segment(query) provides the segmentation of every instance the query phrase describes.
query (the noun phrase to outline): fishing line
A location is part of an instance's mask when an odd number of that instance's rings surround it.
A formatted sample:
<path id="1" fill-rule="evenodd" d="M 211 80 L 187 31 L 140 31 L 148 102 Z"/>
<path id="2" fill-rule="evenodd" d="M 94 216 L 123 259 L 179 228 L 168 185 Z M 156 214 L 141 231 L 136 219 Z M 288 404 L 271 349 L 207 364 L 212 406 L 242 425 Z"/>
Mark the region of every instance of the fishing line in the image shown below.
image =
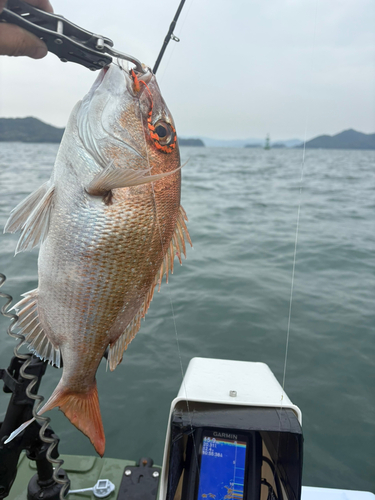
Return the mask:
<path id="1" fill-rule="evenodd" d="M 184 375 L 185 377 L 182 361 L 181 351 L 179 342 L 174 306 L 170 290 L 168 287 L 166 282 L 167 291 L 171 308 L 173 322 L 178 353 L 181 373 L 182 379 L 182 384 L 185 395 L 185 399 L 187 408 L 188 416 L 190 423 L 190 427 L 193 435 L 194 430 L 192 423 L 191 413 L 188 398 L 186 385 Z M 162 255 L 164 256 L 164 248 L 158 212 L 157 207 L 155 193 L 154 184 L 155 183 L 151 182 L 151 186 L 153 194 L 153 199 L 156 217 L 157 224 L 159 232 L 160 239 L 162 250 Z M 150 166 L 149 155 L 147 145 L 146 131 L 143 126 L 141 106 L 140 99 L 139 102 L 139 106 L 141 123 L 144 131 L 144 142 L 146 153 L 148 168 L 151 176 L 151 171 L 152 167 Z M 198 467 L 198 455 L 194 438 L 192 438 L 195 458 Z M 163 256 L 162 265 L 164 267 L 164 258 Z M 164 275 L 160 278 L 162 279 Z"/>
<path id="2" fill-rule="evenodd" d="M 291 321 L 293 297 L 295 277 L 296 259 L 300 220 L 302 195 L 306 150 L 306 142 L 309 116 L 310 112 L 310 104 L 308 100 L 306 107 L 306 112 L 304 136 L 302 160 L 300 169 L 299 192 L 299 201 L 297 213 L 296 228 L 295 236 L 293 260 L 291 284 L 288 319 L 286 344 L 282 384 L 283 394 L 284 392 L 286 374 L 289 345 Z M 312 48 L 314 57 L 315 52 L 316 30 L 318 4 L 318 0 L 316 0 L 314 21 L 313 40 Z M 312 71 L 314 68 L 314 58 L 312 61 Z"/>
<path id="3" fill-rule="evenodd" d="M 277 446 L 275 467 L 273 476 L 273 480 L 276 486 L 276 474 L 277 470 L 280 444 L 281 424 L 281 413 L 283 409 L 285 389 L 285 385 L 287 364 L 289 347 L 290 334 L 292 310 L 295 275 L 297 251 L 300 220 L 304 174 L 306 151 L 306 142 L 309 116 L 310 112 L 310 102 L 307 100 L 306 107 L 303 148 L 300 170 L 299 189 L 299 198 L 296 223 L 296 227 L 294 245 L 293 260 L 291 282 L 289 305 L 287 329 L 286 342 L 284 361 L 284 365 L 282 383 L 282 391 L 280 403 L 279 428 Z M 313 31 L 312 56 L 315 54 L 316 30 L 317 20 L 318 0 L 316 0 L 315 6 L 314 27 Z M 314 69 L 314 58 L 312 58 L 312 72 Z"/>
<path id="4" fill-rule="evenodd" d="M 292 271 L 290 295 L 287 330 L 284 364 L 282 383 L 282 391 L 280 403 L 280 414 L 283 409 L 285 389 L 285 383 L 286 373 L 288 354 L 290 334 L 291 319 L 293 296 L 295 276 L 297 249 L 301 209 L 302 189 L 303 176 L 304 172 L 305 156 L 306 131 L 307 129 L 307 119 L 306 121 L 305 128 L 303 152 L 300 170 L 299 205 L 298 205 L 296 225 L 293 260 Z M 276 488 L 276 473 L 278 461 L 280 443 L 281 421 L 281 413 L 279 419 L 279 433 L 277 447 L 275 469 L 273 475 L 273 481 Z"/>
<path id="5" fill-rule="evenodd" d="M 306 121 L 306 126 L 305 130 L 302 161 L 300 173 L 299 202 L 297 213 L 296 228 L 293 259 L 292 272 L 290 295 L 288 318 L 287 331 L 284 365 L 282 384 L 283 393 L 284 393 L 286 373 L 288 354 L 290 334 L 291 319 L 293 298 L 295 275 L 297 248 L 299 231 L 300 219 L 301 206 L 302 192 L 302 186 L 304 174 L 305 158 L 305 151 L 307 124 L 307 119 Z"/>

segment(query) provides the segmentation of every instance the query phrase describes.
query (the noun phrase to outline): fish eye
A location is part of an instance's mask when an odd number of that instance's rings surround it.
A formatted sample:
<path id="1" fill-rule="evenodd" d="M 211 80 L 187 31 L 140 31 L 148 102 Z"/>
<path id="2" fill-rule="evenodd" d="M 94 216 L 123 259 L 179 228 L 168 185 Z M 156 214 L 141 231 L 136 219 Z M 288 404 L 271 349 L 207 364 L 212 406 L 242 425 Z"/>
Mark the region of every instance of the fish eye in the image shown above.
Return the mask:
<path id="1" fill-rule="evenodd" d="M 168 133 L 167 128 L 163 125 L 159 124 L 155 129 L 156 132 L 160 138 L 164 138 L 167 134 Z"/>
<path id="2" fill-rule="evenodd" d="M 155 124 L 155 132 L 158 136 L 159 138 L 158 142 L 162 145 L 168 145 L 172 140 L 174 136 L 174 133 L 171 126 L 167 123 L 163 121 L 160 121 Z"/>

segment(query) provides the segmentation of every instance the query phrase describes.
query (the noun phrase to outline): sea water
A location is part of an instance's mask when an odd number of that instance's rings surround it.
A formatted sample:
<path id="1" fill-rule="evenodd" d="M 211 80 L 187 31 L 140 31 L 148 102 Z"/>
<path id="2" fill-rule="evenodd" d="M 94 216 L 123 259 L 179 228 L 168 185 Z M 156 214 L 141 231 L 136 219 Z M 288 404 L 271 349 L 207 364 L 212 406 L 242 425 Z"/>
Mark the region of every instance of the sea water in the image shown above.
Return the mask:
<path id="1" fill-rule="evenodd" d="M 303 151 L 299 149 L 238 149 L 182 148 L 182 162 L 190 159 L 182 174 L 182 204 L 189 218 L 188 226 L 194 246 L 181 268 L 177 262 L 174 274 L 155 296 L 141 329 L 114 373 L 106 372 L 104 361 L 98 371 L 99 396 L 107 441 L 105 456 L 137 460 L 142 456 L 151 456 L 156 463 L 161 463 L 170 402 L 176 396 L 189 360 L 194 356 L 266 362 L 282 384 L 284 372 L 294 253 L 296 247 L 294 284 L 284 388 L 292 401 L 302 409 L 305 441 L 303 484 L 335 488 L 375 490 L 375 370 L 375 298 L 375 151 L 307 150 L 301 179 Z M 4 225 L 11 209 L 50 176 L 58 146 L 49 144 L 0 143 L 0 227 Z M 1 235 L 0 270 L 9 277 L 3 289 L 19 300 L 21 294 L 37 287 L 37 250 L 14 255 L 17 235 Z M 94 451 L 88 440 L 57 410 L 53 410 L 51 426 L 61 439 L 60 453 L 93 455 Z M 7 367 L 15 342 L 5 334 L 9 322 L 0 317 L 1 346 L 0 367 Z M 60 377 L 60 370 L 50 367 L 39 392 L 49 397 Z M 0 397 L 0 409 L 3 417 L 9 396 L 4 394 Z M 299 212 L 298 244 L 295 231 Z"/>

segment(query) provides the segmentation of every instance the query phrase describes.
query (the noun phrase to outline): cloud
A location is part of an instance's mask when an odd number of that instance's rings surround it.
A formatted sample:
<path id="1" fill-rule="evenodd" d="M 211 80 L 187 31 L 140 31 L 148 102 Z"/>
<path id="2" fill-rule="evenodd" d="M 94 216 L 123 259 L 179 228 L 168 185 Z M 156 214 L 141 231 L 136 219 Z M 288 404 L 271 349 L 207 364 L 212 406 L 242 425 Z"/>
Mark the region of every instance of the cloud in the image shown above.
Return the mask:
<path id="1" fill-rule="evenodd" d="M 326 0 L 312 0 L 226 1 L 222 0 L 210 1 L 187 0 L 175 33 L 182 40 L 178 43 L 171 41 L 157 75 L 165 99 L 174 116 L 181 135 L 201 135 L 224 138 L 264 137 L 268 131 L 275 140 L 303 136 L 307 118 L 309 138 L 324 133 L 336 133 L 346 128 L 354 127 L 364 132 L 374 132 L 375 104 L 373 94 L 375 75 L 373 56 L 375 33 L 372 21 L 375 13 L 375 4 L 369 0 Z M 89 70 L 72 64 L 63 64 L 52 54 L 40 61 L 0 58 L 0 116 L 35 116 L 55 125 L 64 126 L 74 105 L 89 89 L 95 77 Z M 117 49 L 132 54 L 152 67 L 177 6 L 176 0 L 143 0 L 142 9 L 134 7 L 134 2 L 81 2 L 57 0 L 53 4 L 56 11 L 79 25 L 113 39 Z"/>

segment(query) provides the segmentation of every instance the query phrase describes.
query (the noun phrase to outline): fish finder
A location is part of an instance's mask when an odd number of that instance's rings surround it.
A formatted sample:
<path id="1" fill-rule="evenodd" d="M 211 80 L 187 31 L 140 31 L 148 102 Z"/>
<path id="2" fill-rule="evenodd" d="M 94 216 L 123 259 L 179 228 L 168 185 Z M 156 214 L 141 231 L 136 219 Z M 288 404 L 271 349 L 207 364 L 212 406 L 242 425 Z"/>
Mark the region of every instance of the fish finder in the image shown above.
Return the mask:
<path id="1" fill-rule="evenodd" d="M 186 463 L 183 485 L 183 492 L 182 497 L 187 500 L 210 499 L 214 500 L 231 498 L 241 500 L 246 498 L 253 499 L 259 498 L 260 488 L 261 453 L 261 438 L 257 432 L 239 433 L 236 429 L 206 428 L 198 428 L 195 433 L 194 440 L 190 440 L 187 448 Z"/>
<path id="2" fill-rule="evenodd" d="M 301 500 L 302 461 L 302 451 L 303 441 L 301 425 L 301 412 L 288 398 L 267 365 L 240 361 L 194 358 L 189 365 L 178 396 L 172 403 L 167 433 L 159 495 L 160 500 Z"/>
<path id="3" fill-rule="evenodd" d="M 213 431 L 205 430 L 202 434 L 202 439 L 200 445 L 200 464 L 197 484 L 198 488 L 196 497 L 201 498 L 214 498 L 227 496 L 229 495 L 239 499 L 244 497 L 245 479 L 245 474 L 248 469 L 246 466 L 246 456 L 249 445 L 248 436 L 227 432 Z"/>

